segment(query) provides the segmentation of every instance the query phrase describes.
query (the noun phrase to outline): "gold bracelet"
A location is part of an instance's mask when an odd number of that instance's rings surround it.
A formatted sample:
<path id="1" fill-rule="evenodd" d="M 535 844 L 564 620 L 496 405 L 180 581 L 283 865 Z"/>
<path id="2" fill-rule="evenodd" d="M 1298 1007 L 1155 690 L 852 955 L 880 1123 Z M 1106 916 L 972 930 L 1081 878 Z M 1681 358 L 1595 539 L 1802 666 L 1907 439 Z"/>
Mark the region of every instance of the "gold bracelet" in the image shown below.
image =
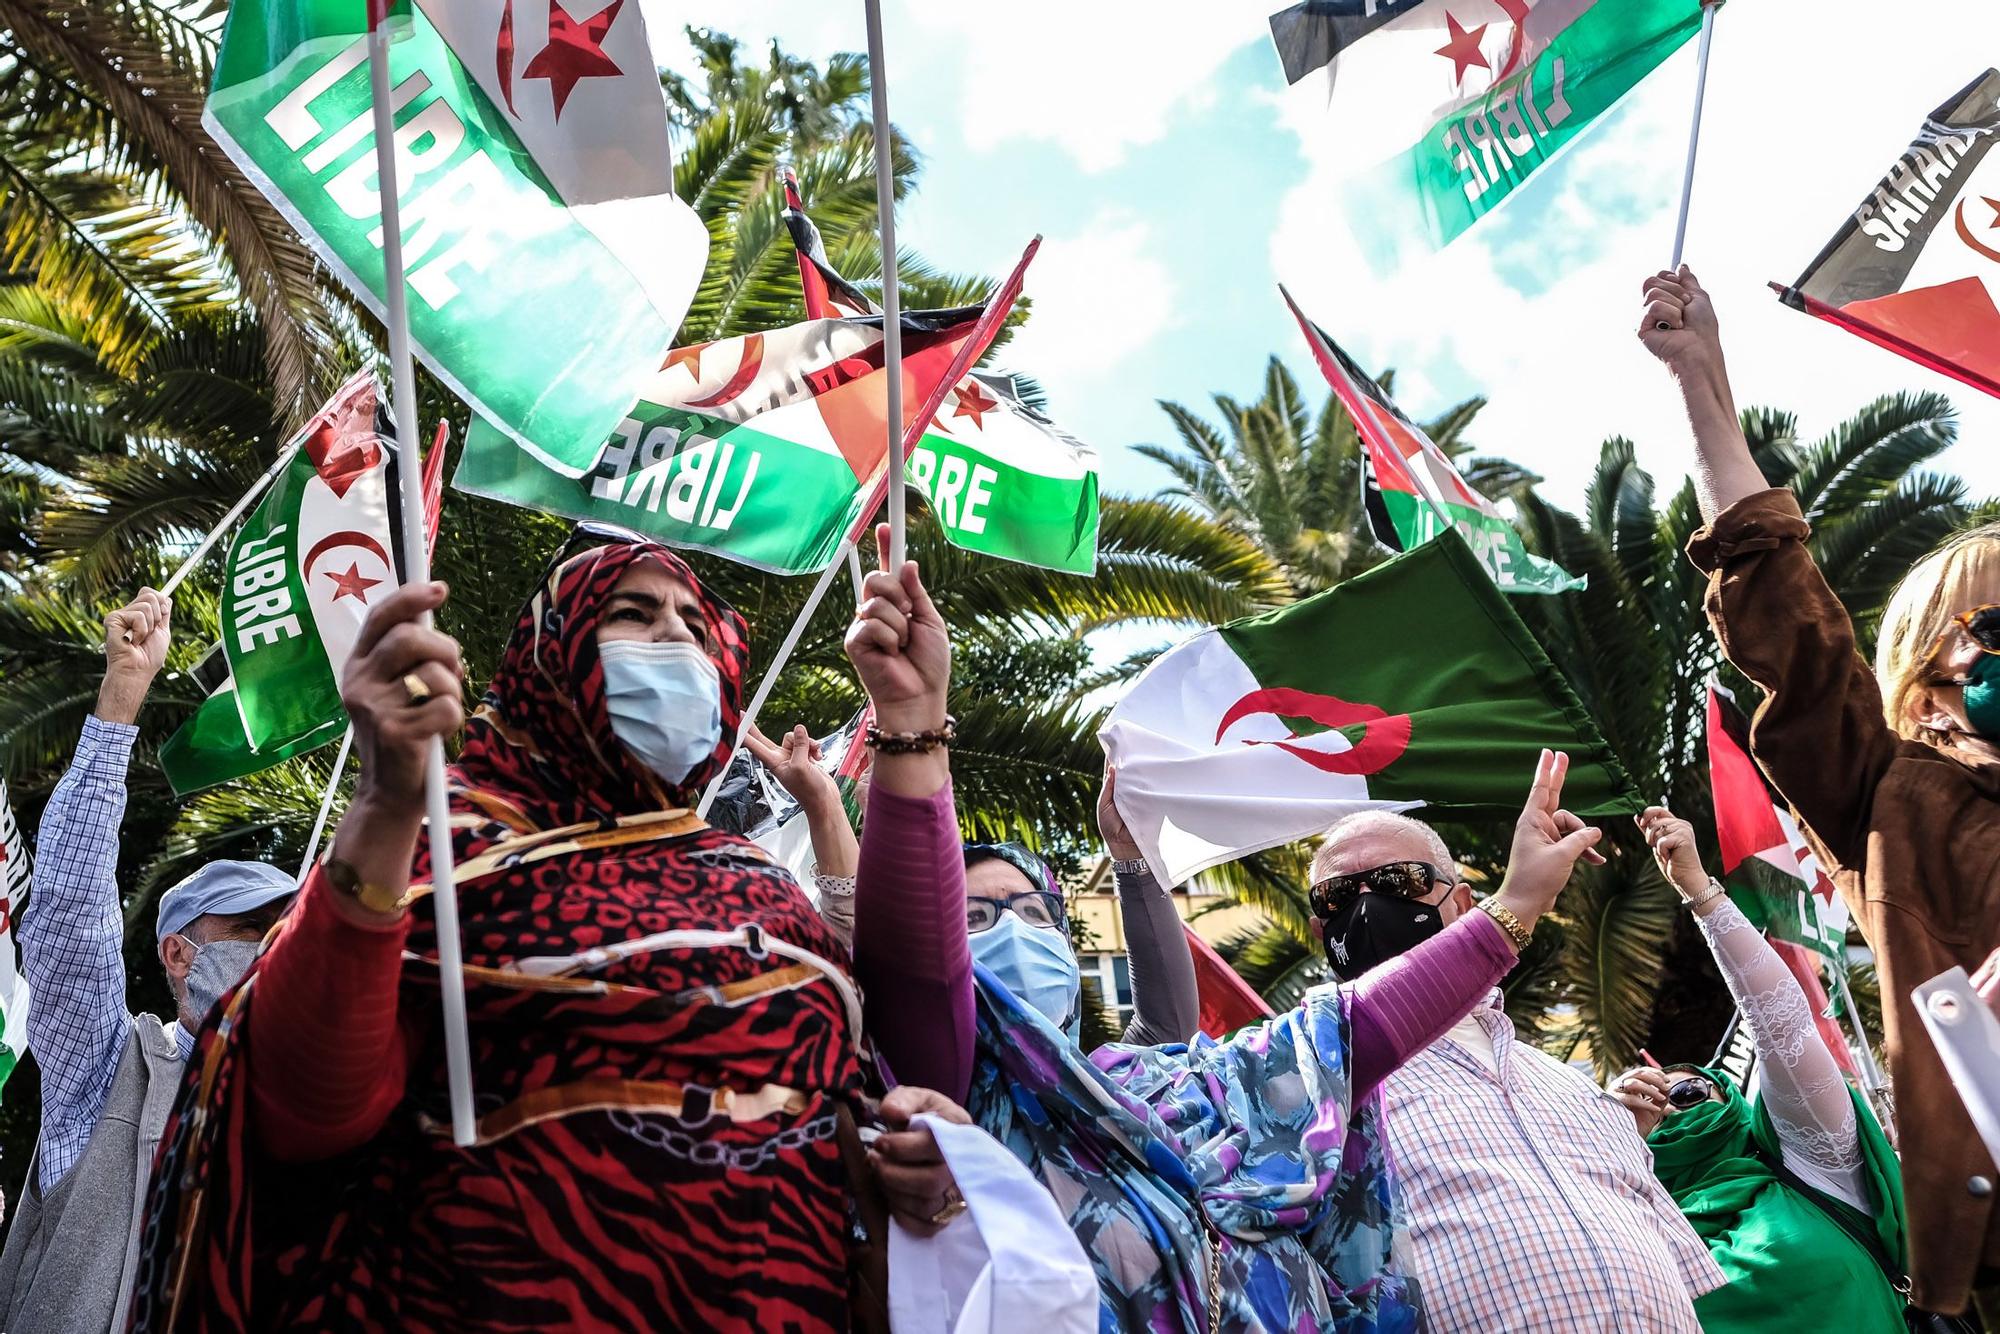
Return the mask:
<path id="1" fill-rule="evenodd" d="M 1532 933 L 1511 910 L 1498 903 L 1496 899 L 1490 897 L 1479 902 L 1476 906 L 1491 917 L 1512 942 L 1518 955 L 1525 952 L 1532 942 Z"/>

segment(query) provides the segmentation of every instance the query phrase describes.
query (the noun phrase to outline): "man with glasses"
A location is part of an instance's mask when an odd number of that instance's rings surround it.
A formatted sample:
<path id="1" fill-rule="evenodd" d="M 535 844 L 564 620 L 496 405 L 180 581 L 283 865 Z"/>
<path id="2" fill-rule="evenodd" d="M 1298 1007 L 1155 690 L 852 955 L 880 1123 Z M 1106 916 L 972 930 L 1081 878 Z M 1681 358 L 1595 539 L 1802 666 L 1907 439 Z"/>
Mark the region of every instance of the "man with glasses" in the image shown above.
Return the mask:
<path id="1" fill-rule="evenodd" d="M 1496 988 L 1485 1002 L 1388 1076 L 1381 1086 L 1386 1134 L 1408 1204 L 1409 1271 L 1421 1284 L 1429 1329 L 1436 1331 L 1698 1330 L 1692 1299 L 1724 1282 L 1723 1275 L 1653 1173 L 1650 1154 L 1629 1113 L 1582 1074 L 1516 1038 Z M 1313 861 L 1311 903 L 1333 972 L 1352 980 L 1431 938 L 1465 914 L 1484 909 L 1520 943 L 1503 892 L 1477 905 L 1438 832 L 1409 817 L 1378 811 L 1352 815 L 1331 827 Z"/>

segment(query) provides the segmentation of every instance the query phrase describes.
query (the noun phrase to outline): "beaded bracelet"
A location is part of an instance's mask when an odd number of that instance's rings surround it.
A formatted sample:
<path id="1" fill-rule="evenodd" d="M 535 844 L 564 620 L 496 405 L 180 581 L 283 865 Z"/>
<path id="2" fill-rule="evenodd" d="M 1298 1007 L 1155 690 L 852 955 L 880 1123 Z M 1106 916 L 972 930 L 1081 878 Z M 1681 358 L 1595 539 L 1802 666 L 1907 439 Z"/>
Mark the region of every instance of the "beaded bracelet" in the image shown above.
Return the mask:
<path id="1" fill-rule="evenodd" d="M 957 722 L 955 717 L 948 714 L 942 728 L 911 732 L 884 732 L 871 723 L 866 729 L 864 743 L 868 748 L 887 755 L 925 753 L 940 747 L 948 747 L 955 743 Z"/>

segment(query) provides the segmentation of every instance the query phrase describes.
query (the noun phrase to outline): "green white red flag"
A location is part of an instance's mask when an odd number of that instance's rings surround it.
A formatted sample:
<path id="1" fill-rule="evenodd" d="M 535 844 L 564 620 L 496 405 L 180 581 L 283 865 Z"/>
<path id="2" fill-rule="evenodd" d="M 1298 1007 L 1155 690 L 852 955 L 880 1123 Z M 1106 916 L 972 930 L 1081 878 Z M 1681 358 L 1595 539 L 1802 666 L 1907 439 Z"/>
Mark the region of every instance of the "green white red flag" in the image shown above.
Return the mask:
<path id="1" fill-rule="evenodd" d="M 1518 813 L 1543 747 L 1570 753 L 1565 803 L 1580 815 L 1636 814 L 1644 805 L 1576 696 L 1458 535 L 1449 531 L 1373 570 L 1287 608 L 1203 632 L 1157 659 L 1112 710 L 1100 737 L 1118 774 L 1117 806 L 1162 884 L 1178 885 L 1198 872 L 1260 850 L 1313 836 L 1342 815 L 1363 809 L 1422 810 L 1425 814 L 1504 817 Z M 1449 628 L 1412 636 L 1414 625 Z"/>
<path id="2" fill-rule="evenodd" d="M 460 491 L 569 517 L 613 523 L 664 541 L 785 574 L 821 570 L 878 507 L 886 481 L 888 418 L 883 320 L 872 316 L 815 319 L 776 330 L 675 349 L 643 384 L 594 471 L 582 480 L 563 477 L 513 449 L 494 427 L 475 418 L 452 485 Z M 1037 248 L 1033 244 L 987 304 L 949 311 L 903 312 L 903 442 L 906 452 L 996 334 L 1020 291 L 1022 277 Z M 991 493 L 967 475 L 954 512 L 960 526 L 984 512 Z"/>
<path id="3" fill-rule="evenodd" d="M 637 0 L 612 0 L 579 20 L 561 0 L 402 0 L 386 20 L 411 338 L 417 356 L 456 393 L 544 465 L 573 477 L 589 472 L 643 379 L 659 366 L 700 280 L 708 248 L 705 228 L 672 191 L 664 100 Z M 384 270 L 367 47 L 368 9 L 358 0 L 237 0 L 228 13 L 203 123 L 218 144 L 378 318 L 384 314 Z"/>
<path id="4" fill-rule="evenodd" d="M 1842 967 L 1850 913 L 1807 843 L 1791 811 L 1771 789 L 1749 754 L 1749 723 L 1726 690 L 1711 683 L 1707 701 L 1707 739 L 1714 811 L 1724 887 L 1749 920 L 1774 939 L 1809 948 Z"/>
<path id="5" fill-rule="evenodd" d="M 1517 532 L 1494 503 L 1473 489 L 1448 457 L 1321 328 L 1307 318 L 1285 289 L 1279 288 L 1304 333 L 1320 369 L 1354 422 L 1363 446 L 1364 505 L 1375 540 L 1394 551 L 1408 551 L 1438 535 L 1448 518 L 1502 590 L 1516 593 L 1558 593 L 1584 587 L 1587 580 L 1569 574 L 1549 560 L 1529 553 Z"/>
<path id="6" fill-rule="evenodd" d="M 1582 134 L 1700 28 L 1700 0 L 1304 0 L 1270 17 L 1273 37 L 1290 84 L 1325 68 L 1330 89 L 1326 125 L 1352 146 L 1344 156 L 1352 169 L 1341 194 L 1350 226 L 1378 262 L 1394 261 L 1407 238 L 1442 248 L 1506 200 L 1514 190 Z"/>
<path id="7" fill-rule="evenodd" d="M 225 568 L 221 623 L 228 678 L 160 749 L 160 764 L 178 796 L 252 773 L 337 739 L 348 723 L 339 695 L 339 676 L 370 605 L 399 585 L 399 525 L 396 521 L 394 447 L 379 416 L 384 396 L 371 375 L 352 378 L 289 445 L 293 459 L 232 539 Z M 436 468 L 425 481 L 435 490 Z"/>
<path id="8" fill-rule="evenodd" d="M 31 863 L 4 779 L 0 779 L 0 896 L 0 957 L 0 1085 L 6 1080 L 26 1050 L 28 1014 L 31 1001 L 29 983 L 19 967 L 18 951 L 14 937 L 14 926 L 27 897 L 31 876 Z"/>
<path id="9" fill-rule="evenodd" d="M 2000 70 L 1989 69 L 1930 114 L 1912 143 L 1790 289 L 1774 283 L 1786 303 L 1986 393 L 2000 396 L 2000 157 L 1992 152 L 2000 140 Z"/>
<path id="10" fill-rule="evenodd" d="M 1023 400 L 1010 376 L 971 371 L 956 383 L 909 456 L 906 478 L 927 498 L 947 540 L 957 547 L 1008 560 L 1087 575 L 1094 571 L 1099 521 L 1098 454 Z M 876 314 L 872 302 L 828 263 L 821 238 L 802 207 L 795 180 L 786 179 L 786 221 L 795 243 L 808 316 Z"/>

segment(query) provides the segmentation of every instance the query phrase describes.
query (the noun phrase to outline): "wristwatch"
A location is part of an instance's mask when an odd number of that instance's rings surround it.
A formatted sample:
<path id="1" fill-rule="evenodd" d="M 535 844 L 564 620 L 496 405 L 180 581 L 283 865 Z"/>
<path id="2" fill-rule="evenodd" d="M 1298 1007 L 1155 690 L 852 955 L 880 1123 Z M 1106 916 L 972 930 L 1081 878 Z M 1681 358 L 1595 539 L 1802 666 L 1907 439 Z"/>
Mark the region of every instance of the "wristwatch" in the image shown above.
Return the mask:
<path id="1" fill-rule="evenodd" d="M 386 886 L 365 881 L 351 864 L 329 854 L 322 863 L 327 880 L 337 890 L 356 901 L 364 910 L 377 915 L 390 915 L 397 911 L 403 892 Z"/>

